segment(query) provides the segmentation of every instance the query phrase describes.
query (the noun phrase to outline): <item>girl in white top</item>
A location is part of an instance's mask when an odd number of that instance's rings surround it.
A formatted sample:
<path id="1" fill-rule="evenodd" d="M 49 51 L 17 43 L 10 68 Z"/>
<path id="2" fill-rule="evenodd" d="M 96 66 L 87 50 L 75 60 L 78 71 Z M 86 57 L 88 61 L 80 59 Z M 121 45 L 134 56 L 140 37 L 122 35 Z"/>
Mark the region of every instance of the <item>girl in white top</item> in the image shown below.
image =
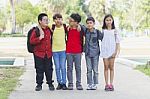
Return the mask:
<path id="1" fill-rule="evenodd" d="M 118 33 L 115 28 L 113 16 L 112 18 L 112 15 L 109 14 L 105 16 L 103 23 L 102 30 L 103 28 L 102 33 L 103 31 L 104 35 L 101 46 L 101 55 L 99 55 L 103 58 L 104 66 L 104 70 L 105 84 L 106 82 L 105 89 L 107 91 L 113 91 L 114 89 L 113 85 L 114 71 L 114 65 L 115 57 L 119 54 L 120 48 L 120 38 Z M 110 72 L 110 83 L 108 83 L 108 75 L 109 73 L 107 72 Z"/>

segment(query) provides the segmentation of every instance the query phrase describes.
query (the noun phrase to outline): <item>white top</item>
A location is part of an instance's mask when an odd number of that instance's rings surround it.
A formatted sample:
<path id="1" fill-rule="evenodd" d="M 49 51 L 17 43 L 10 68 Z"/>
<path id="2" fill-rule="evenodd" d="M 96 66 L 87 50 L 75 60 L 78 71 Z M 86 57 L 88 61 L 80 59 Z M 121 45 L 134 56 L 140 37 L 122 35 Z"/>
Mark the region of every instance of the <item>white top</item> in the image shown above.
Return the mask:
<path id="1" fill-rule="evenodd" d="M 104 33 L 103 39 L 101 45 L 101 51 L 100 56 L 103 58 L 108 58 L 112 56 L 112 55 L 115 51 L 116 47 L 116 43 L 120 43 L 120 37 L 117 31 L 118 30 L 112 29 L 113 30 L 108 30 L 104 29 L 102 32 Z"/>

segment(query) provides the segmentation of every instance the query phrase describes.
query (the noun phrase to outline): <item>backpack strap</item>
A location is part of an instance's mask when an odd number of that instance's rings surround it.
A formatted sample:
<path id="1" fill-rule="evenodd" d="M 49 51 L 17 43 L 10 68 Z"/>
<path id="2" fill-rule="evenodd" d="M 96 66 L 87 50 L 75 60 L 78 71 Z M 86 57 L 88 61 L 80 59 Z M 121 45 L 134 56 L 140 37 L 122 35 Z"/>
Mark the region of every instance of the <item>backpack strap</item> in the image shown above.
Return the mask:
<path id="1" fill-rule="evenodd" d="M 68 32 L 66 24 L 63 24 L 64 29 L 65 33 L 65 42 L 67 42 L 68 36 Z"/>

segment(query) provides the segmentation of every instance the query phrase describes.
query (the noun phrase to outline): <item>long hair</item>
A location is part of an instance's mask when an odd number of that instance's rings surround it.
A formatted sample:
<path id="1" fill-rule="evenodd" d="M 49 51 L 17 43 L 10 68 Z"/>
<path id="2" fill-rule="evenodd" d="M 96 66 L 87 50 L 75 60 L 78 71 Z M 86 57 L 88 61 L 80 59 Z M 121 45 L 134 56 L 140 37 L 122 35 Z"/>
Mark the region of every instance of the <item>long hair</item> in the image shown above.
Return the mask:
<path id="1" fill-rule="evenodd" d="M 105 22 L 106 18 L 111 17 L 113 22 L 112 23 L 112 29 L 115 29 L 114 19 L 111 14 L 108 14 L 104 17 L 102 29 L 107 29 L 106 23 Z"/>

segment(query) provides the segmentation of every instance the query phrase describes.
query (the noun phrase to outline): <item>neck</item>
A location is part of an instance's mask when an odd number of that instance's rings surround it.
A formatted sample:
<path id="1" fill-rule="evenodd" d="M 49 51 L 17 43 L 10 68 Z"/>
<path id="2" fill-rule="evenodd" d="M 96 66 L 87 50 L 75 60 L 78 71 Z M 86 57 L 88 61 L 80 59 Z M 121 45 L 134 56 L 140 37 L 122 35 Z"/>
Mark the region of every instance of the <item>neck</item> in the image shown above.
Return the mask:
<path id="1" fill-rule="evenodd" d="M 112 26 L 108 26 L 107 29 L 110 30 L 112 29 Z"/>
<path id="2" fill-rule="evenodd" d="M 92 32 L 94 31 L 94 28 L 90 28 L 89 31 Z"/>
<path id="3" fill-rule="evenodd" d="M 63 24 L 56 24 L 56 27 L 60 28 L 62 25 Z"/>
<path id="4" fill-rule="evenodd" d="M 73 29 L 76 29 L 78 27 L 76 26 L 72 26 Z"/>
<path id="5" fill-rule="evenodd" d="M 45 29 L 47 27 L 45 26 L 41 26 L 41 28 Z"/>

